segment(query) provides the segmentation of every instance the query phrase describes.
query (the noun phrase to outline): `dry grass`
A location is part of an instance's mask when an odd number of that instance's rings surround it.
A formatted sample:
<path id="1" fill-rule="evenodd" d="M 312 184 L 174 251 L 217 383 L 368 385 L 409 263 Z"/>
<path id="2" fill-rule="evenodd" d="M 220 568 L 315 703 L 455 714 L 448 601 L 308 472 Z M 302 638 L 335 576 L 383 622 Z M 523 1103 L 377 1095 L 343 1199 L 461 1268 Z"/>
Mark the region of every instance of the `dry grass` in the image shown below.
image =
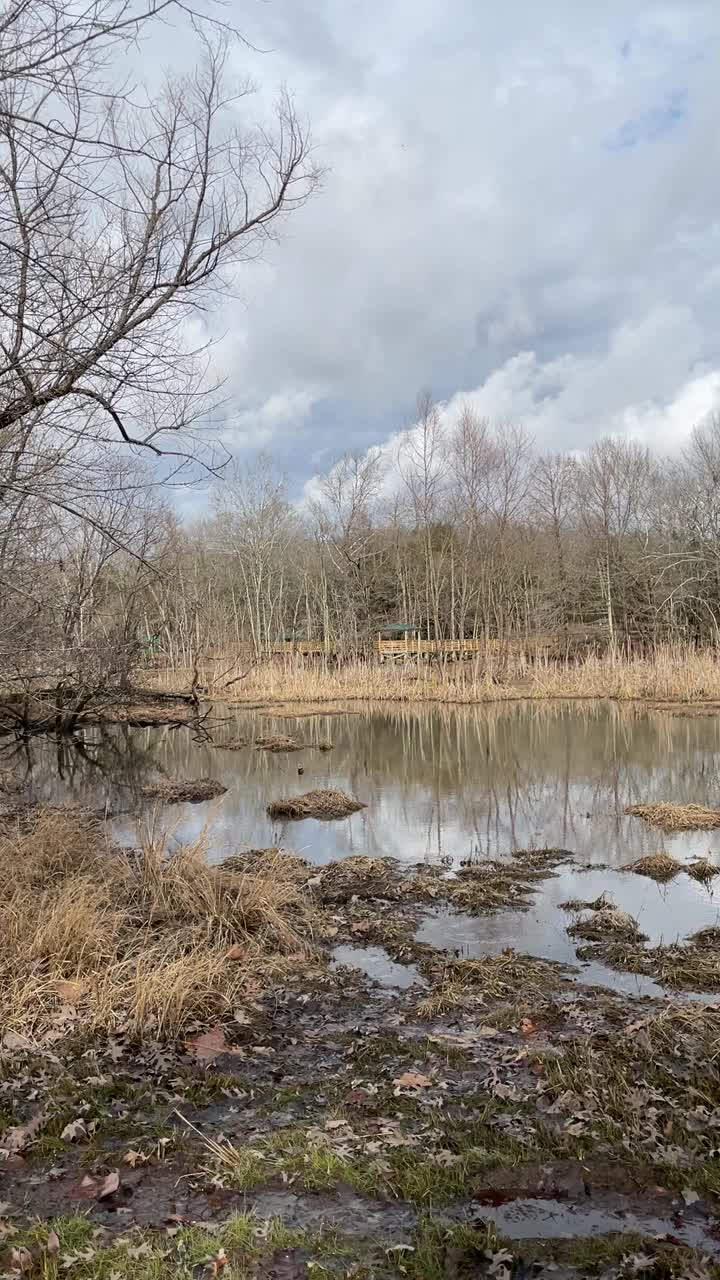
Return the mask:
<path id="1" fill-rule="evenodd" d="M 644 938 L 635 919 L 628 913 L 612 906 L 604 906 L 594 911 L 588 919 L 578 921 L 567 929 L 568 934 L 591 941 L 604 941 L 610 938 L 617 939 L 621 938 L 640 943 Z"/>
<path id="2" fill-rule="evenodd" d="M 412 660 L 381 664 L 375 659 L 336 666 L 321 659 L 314 662 L 292 657 L 259 665 L 231 686 L 233 701 L 268 707 L 275 704 L 312 703 L 321 712 L 325 703 L 360 700 L 431 701 L 470 703 L 531 697 L 544 698 L 609 698 L 645 701 L 662 710 L 667 705 L 720 701 L 720 655 L 712 650 L 698 651 L 680 646 L 665 646 L 646 656 L 629 658 L 618 653 L 596 654 L 574 662 L 549 659 L 532 651 L 506 653 L 492 648 L 471 662 L 441 664 Z M 213 698 L 227 697 L 228 683 L 248 669 L 245 665 L 229 671 L 223 659 L 202 671 L 201 680 Z M 188 690 L 193 674 L 188 668 L 145 673 L 145 680 L 166 689 Z"/>
<path id="3" fill-rule="evenodd" d="M 304 744 L 299 743 L 292 737 L 288 735 L 281 734 L 259 737 L 256 739 L 254 744 L 256 749 L 261 750 L 265 750 L 273 753 L 292 752 L 299 751 L 303 749 Z"/>
<path id="4" fill-rule="evenodd" d="M 146 799 L 155 799 L 167 803 L 197 803 L 217 798 L 226 793 L 227 788 L 217 780 L 206 778 L 192 780 L 160 780 L 146 784 L 141 789 L 141 796 Z"/>
<path id="5" fill-rule="evenodd" d="M 190 704 L 175 703 L 170 706 L 151 704 L 119 705 L 93 709 L 83 719 L 94 723 L 117 724 L 126 724 L 132 727 L 150 727 L 168 724 L 191 723 L 197 718 L 197 708 Z"/>
<path id="6" fill-rule="evenodd" d="M 653 879 L 659 882 L 664 882 L 673 878 L 683 869 L 683 865 L 667 853 L 661 852 L 645 855 L 626 868 L 627 870 Z"/>
<path id="7" fill-rule="evenodd" d="M 433 991 L 419 1002 L 417 1009 L 420 1018 L 434 1018 L 461 1008 L 469 1009 L 483 1006 L 489 1001 L 516 1001 L 519 996 L 530 1004 L 539 1003 L 550 991 L 557 991 L 570 971 L 564 966 L 537 958 L 517 954 L 510 949 L 496 956 L 486 956 L 470 960 L 452 960 L 439 968 L 435 960 L 421 961 L 419 966 L 424 975 L 433 981 Z"/>
<path id="8" fill-rule="evenodd" d="M 603 961 L 618 969 L 650 976 L 667 988 L 678 991 L 705 992 L 720 992 L 720 929 L 710 927 L 692 936 L 687 942 L 647 949 L 629 941 L 608 944 L 600 951 Z"/>
<path id="9" fill-rule="evenodd" d="M 323 902 L 345 903 L 354 898 L 366 900 L 394 898 L 398 896 L 397 872 L 391 863 L 382 858 L 373 858 L 365 856 L 354 856 L 328 865 L 321 873 L 319 891 Z"/>
<path id="10" fill-rule="evenodd" d="M 168 1036 L 175 1036 L 195 1020 L 223 1016 L 240 1001 L 249 978 L 306 951 L 319 914 L 295 877 L 287 875 L 282 855 L 264 858 L 254 869 L 208 866 L 204 838 L 169 856 L 162 839 L 144 839 L 141 849 L 130 854 L 112 847 L 102 826 L 75 813 L 54 811 L 37 815 L 28 829 L 0 838 L 0 872 L 5 890 L 0 905 L 0 1028 L 45 1036 L 53 1026 Z"/>
<path id="11" fill-rule="evenodd" d="M 684 870 L 694 879 L 702 883 L 709 883 L 715 876 L 719 874 L 719 870 L 708 858 L 698 858 L 689 863 L 684 866 Z"/>
<path id="12" fill-rule="evenodd" d="M 591 901 L 587 901 L 580 899 L 569 899 L 559 904 L 559 909 L 573 913 L 579 913 L 585 911 L 590 911 L 597 912 L 608 909 L 613 910 L 615 905 L 605 890 L 597 898 Z"/>
<path id="13" fill-rule="evenodd" d="M 649 825 L 668 833 L 701 830 L 711 830 L 720 828 L 720 810 L 696 804 L 653 803 L 633 805 L 624 809 L 627 815 L 638 817 Z"/>
<path id="14" fill-rule="evenodd" d="M 271 818 L 297 820 L 312 818 L 324 820 L 346 817 L 366 807 L 363 803 L 338 790 L 314 790 L 295 797 L 280 799 L 270 804 L 266 810 Z"/>

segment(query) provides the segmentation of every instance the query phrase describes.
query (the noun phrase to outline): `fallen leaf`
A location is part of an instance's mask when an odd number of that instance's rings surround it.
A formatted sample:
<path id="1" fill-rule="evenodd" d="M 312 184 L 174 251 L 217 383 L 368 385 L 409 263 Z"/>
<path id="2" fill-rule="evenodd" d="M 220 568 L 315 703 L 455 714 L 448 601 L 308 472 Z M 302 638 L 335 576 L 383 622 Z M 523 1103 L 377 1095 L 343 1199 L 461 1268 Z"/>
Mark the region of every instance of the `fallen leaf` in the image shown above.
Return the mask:
<path id="1" fill-rule="evenodd" d="M 193 1039 L 186 1041 L 186 1050 L 201 1063 L 210 1064 L 228 1050 L 223 1028 L 219 1025 Z"/>
<path id="2" fill-rule="evenodd" d="M 407 1071 L 393 1081 L 394 1085 L 401 1088 L 426 1088 L 432 1086 L 432 1080 L 426 1076 L 414 1071 Z"/>
<path id="3" fill-rule="evenodd" d="M 39 1130 L 43 1125 L 45 1117 L 43 1111 L 39 1111 L 24 1125 L 15 1127 L 8 1130 L 0 1141 L 0 1148 L 10 1154 L 17 1154 L 22 1151 L 27 1143 Z"/>
<path id="4" fill-rule="evenodd" d="M 118 1170 L 112 1170 L 105 1178 L 97 1190 L 96 1197 L 99 1201 L 114 1194 L 119 1189 L 120 1183 L 120 1175 Z"/>
<path id="5" fill-rule="evenodd" d="M 52 1229 L 48 1234 L 46 1245 L 47 1254 L 54 1255 L 60 1250 L 60 1241 L 57 1233 Z"/>
<path id="6" fill-rule="evenodd" d="M 244 1026 L 250 1025 L 252 1020 L 245 1010 L 236 1007 L 233 1012 L 234 1021 L 239 1025 Z"/>
<path id="7" fill-rule="evenodd" d="M 700 1198 L 699 1194 L 693 1189 L 689 1187 L 685 1187 L 682 1191 L 682 1196 L 686 1206 L 690 1206 L 698 1202 Z"/>
<path id="8" fill-rule="evenodd" d="M 73 1005 L 77 1004 L 82 998 L 85 992 L 85 984 L 79 981 L 68 981 L 62 980 L 57 982 L 55 988 L 56 992 L 61 999 L 68 1002 L 68 1004 Z"/>
<path id="9" fill-rule="evenodd" d="M 27 1037 L 19 1034 L 13 1031 L 7 1031 L 3 1037 L 2 1044 L 3 1047 L 10 1050 L 24 1050 L 33 1048 L 32 1041 Z"/>
<path id="10" fill-rule="evenodd" d="M 213 1259 L 210 1260 L 205 1270 L 205 1276 L 210 1277 L 217 1276 L 220 1271 L 227 1265 L 228 1259 L 224 1247 L 220 1249 Z"/>
<path id="11" fill-rule="evenodd" d="M 521 1035 L 529 1036 L 535 1034 L 538 1030 L 537 1026 L 530 1017 L 525 1017 L 521 1020 L 520 1027 Z"/>
<path id="12" fill-rule="evenodd" d="M 361 1088 L 356 1088 L 350 1090 L 346 1096 L 346 1102 L 349 1103 L 354 1104 L 366 1102 L 371 1096 L 368 1090 Z"/>
<path id="13" fill-rule="evenodd" d="M 26 1273 L 32 1270 L 33 1266 L 33 1256 L 27 1248 L 21 1246 L 19 1247 L 13 1247 L 11 1251 L 11 1264 L 14 1270 L 21 1273 Z"/>
<path id="14" fill-rule="evenodd" d="M 134 1150 L 127 1151 L 123 1157 L 123 1163 L 134 1169 L 138 1163 L 146 1163 L 150 1157 L 142 1152 Z"/>
<path id="15" fill-rule="evenodd" d="M 75 1141 L 79 1139 L 84 1139 L 88 1137 L 88 1132 L 85 1120 L 81 1118 L 77 1118 L 66 1125 L 62 1132 L 61 1136 L 64 1141 Z"/>
<path id="16" fill-rule="evenodd" d="M 247 955 L 247 948 L 240 943 L 236 943 L 227 951 L 225 958 L 228 960 L 236 962 L 244 960 Z"/>

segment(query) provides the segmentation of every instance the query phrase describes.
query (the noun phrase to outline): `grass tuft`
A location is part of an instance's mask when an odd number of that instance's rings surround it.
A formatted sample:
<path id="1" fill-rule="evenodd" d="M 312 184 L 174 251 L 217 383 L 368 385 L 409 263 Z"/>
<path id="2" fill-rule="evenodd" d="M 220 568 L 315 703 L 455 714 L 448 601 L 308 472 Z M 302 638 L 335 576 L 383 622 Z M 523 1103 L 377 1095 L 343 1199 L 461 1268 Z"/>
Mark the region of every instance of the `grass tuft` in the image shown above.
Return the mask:
<path id="1" fill-rule="evenodd" d="M 627 867 L 627 870 L 653 879 L 660 882 L 664 882 L 673 878 L 683 869 L 682 864 L 667 853 L 661 852 L 645 855 Z"/>
<path id="2" fill-rule="evenodd" d="M 270 804 L 267 810 L 269 816 L 276 819 L 281 818 L 296 820 L 311 818 L 322 819 L 336 819 L 348 816 L 366 807 L 363 803 L 339 790 L 314 790 L 295 797 L 280 799 Z"/>
<path id="3" fill-rule="evenodd" d="M 699 830 L 711 830 L 720 828 L 720 809 L 710 808 L 702 805 L 691 804 L 653 803 L 628 806 L 625 810 L 626 815 L 638 817 L 649 825 L 669 833 Z"/>
<path id="4" fill-rule="evenodd" d="M 0 875 L 6 888 L 0 906 L 0 1023 L 5 1031 L 37 1034 L 57 1024 L 63 1009 L 68 1023 L 81 1021 L 83 1029 L 175 1035 L 195 1019 L 221 1016 L 234 1008 L 251 973 L 308 953 L 306 939 L 314 935 L 318 912 L 282 853 L 261 859 L 255 868 L 208 865 L 204 836 L 170 854 L 161 837 L 146 837 L 140 850 L 132 853 L 112 847 L 102 826 L 71 812 L 55 811 L 34 816 L 28 828 L 0 837 Z"/>

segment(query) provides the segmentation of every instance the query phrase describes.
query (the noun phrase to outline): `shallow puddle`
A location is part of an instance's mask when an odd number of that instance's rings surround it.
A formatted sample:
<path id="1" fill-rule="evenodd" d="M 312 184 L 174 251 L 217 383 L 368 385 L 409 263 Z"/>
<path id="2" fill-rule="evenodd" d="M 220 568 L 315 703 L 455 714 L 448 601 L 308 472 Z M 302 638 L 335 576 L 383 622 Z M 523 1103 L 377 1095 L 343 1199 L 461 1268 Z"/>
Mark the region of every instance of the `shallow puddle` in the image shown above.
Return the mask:
<path id="1" fill-rule="evenodd" d="M 560 865 L 556 876 L 540 883 L 528 911 L 505 911 L 493 916 L 476 916 L 440 909 L 427 913 L 416 934 L 416 941 L 471 957 L 498 954 L 510 946 L 521 953 L 577 966 L 582 970 L 578 980 L 587 985 L 602 985 L 631 995 L 660 997 L 670 993 L 647 976 L 618 972 L 600 962 L 578 960 L 577 949 L 585 944 L 582 939 L 573 939 L 566 931 L 578 915 L 561 909 L 560 904 L 572 899 L 592 901 L 605 891 L 617 906 L 633 915 L 648 938 L 648 945 L 669 944 L 720 921 L 720 900 L 683 873 L 664 886 L 632 873 L 607 870 L 580 871 L 571 865 Z M 720 995 L 685 993 L 684 997 L 712 1003 L 720 1001 Z"/>
<path id="2" fill-rule="evenodd" d="M 333 949 L 332 958 L 334 963 L 359 970 L 384 987 L 399 989 L 407 989 L 414 985 L 422 987 L 428 986 L 414 965 L 404 965 L 393 962 L 383 948 L 377 946 L 359 947 L 348 945 L 338 945 Z"/>
<path id="3" fill-rule="evenodd" d="M 477 1219 L 493 1223 L 501 1233 L 513 1239 L 565 1239 L 601 1236 L 616 1233 L 636 1233 L 651 1237 L 670 1237 L 714 1254 L 720 1253 L 720 1244 L 709 1234 L 707 1224 L 702 1222 L 648 1217 L 627 1212 L 573 1205 L 557 1200 L 527 1198 L 514 1200 L 505 1205 L 478 1207 Z"/>

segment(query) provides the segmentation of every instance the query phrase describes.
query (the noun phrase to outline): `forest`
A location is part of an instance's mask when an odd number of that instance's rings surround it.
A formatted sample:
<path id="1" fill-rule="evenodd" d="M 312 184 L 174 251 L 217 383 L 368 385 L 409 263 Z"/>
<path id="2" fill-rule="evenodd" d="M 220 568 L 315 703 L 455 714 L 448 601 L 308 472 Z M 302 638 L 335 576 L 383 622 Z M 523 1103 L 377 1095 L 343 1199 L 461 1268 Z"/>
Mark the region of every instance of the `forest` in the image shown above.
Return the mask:
<path id="1" fill-rule="evenodd" d="M 205 660 L 259 662 L 299 639 L 316 642 L 341 658 L 371 656 L 377 632 L 391 624 L 414 625 L 420 634 L 441 639 L 471 637 L 545 648 L 558 656 L 608 650 L 643 654 L 659 644 L 717 645 L 720 622 L 720 417 L 696 426 L 683 453 L 667 459 L 632 441 L 604 437 L 578 454 L 539 454 L 522 426 L 493 425 L 467 407 L 450 423 L 444 407 L 423 396 L 417 420 L 390 448 L 341 457 L 297 499 L 267 458 L 227 465 L 205 489 L 203 515 L 183 522 L 140 460 L 114 460 L 76 511 L 55 502 L 53 469 L 26 495 L 5 494 L 0 535 L 1 643 L 4 672 L 17 681 L 82 673 L 83 681 L 125 679 L 136 663 L 185 669 Z"/>

